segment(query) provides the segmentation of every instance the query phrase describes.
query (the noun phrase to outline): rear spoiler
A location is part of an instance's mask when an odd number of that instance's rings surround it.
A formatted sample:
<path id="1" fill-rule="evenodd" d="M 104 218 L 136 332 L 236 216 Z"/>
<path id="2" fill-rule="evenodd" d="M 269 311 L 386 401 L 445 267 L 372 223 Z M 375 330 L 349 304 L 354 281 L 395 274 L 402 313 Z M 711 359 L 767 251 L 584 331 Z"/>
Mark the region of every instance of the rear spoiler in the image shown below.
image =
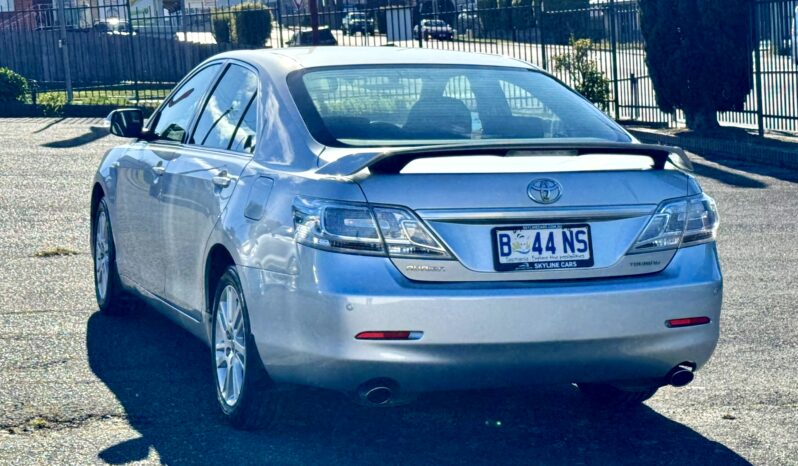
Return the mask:
<path id="1" fill-rule="evenodd" d="M 630 143 L 600 142 L 542 142 L 524 143 L 502 142 L 480 143 L 471 142 L 463 144 L 452 144 L 390 149 L 392 150 L 356 153 L 341 157 L 320 167 L 315 173 L 322 175 L 335 176 L 351 176 L 367 168 L 374 173 L 397 173 L 406 165 L 414 159 L 453 156 L 484 155 L 507 156 L 520 151 L 532 153 L 540 152 L 540 155 L 549 155 L 553 152 L 566 152 L 570 155 L 601 154 L 617 154 L 650 156 L 654 161 L 654 169 L 663 170 L 667 161 L 682 170 L 693 171 L 693 166 L 686 154 L 681 148 L 661 145 Z"/>

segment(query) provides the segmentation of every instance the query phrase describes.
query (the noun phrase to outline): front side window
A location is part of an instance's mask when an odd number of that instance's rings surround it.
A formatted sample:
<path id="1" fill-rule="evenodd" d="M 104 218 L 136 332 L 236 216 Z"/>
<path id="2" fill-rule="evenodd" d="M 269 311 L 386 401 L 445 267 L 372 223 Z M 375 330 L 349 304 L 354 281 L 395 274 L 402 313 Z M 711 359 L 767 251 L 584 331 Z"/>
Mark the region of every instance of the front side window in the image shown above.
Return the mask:
<path id="1" fill-rule="evenodd" d="M 190 143 L 216 149 L 230 149 L 237 132 L 254 131 L 255 124 L 252 120 L 256 115 L 256 111 L 249 112 L 251 116 L 248 124 L 252 125 L 242 130 L 241 125 L 245 115 L 253 107 L 258 85 L 258 78 L 255 73 L 241 66 L 233 64 L 228 68 L 211 94 L 201 114 Z M 243 148 L 243 144 L 236 145 Z"/>
<path id="2" fill-rule="evenodd" d="M 189 125 L 201 100 L 212 82 L 219 69 L 220 64 L 212 64 L 199 71 L 176 91 L 162 107 L 152 132 L 156 138 L 168 141 L 179 142 L 183 141 Z"/>
<path id="3" fill-rule="evenodd" d="M 302 116 L 315 139 L 324 144 L 334 146 L 390 146 L 455 143 L 471 140 L 527 140 L 562 139 L 630 142 L 631 138 L 617 124 L 580 96 L 544 73 L 522 68 L 469 66 L 405 65 L 361 66 L 318 68 L 298 71 L 288 77 L 289 87 Z"/>

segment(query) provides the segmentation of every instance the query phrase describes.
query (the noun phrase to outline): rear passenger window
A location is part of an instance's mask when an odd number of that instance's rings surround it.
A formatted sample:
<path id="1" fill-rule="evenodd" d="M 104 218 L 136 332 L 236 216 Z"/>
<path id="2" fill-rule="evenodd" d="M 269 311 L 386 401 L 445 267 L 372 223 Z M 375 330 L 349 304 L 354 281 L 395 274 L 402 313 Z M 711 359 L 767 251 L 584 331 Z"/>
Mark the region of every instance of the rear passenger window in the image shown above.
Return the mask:
<path id="1" fill-rule="evenodd" d="M 230 149 L 237 152 L 253 153 L 256 143 L 257 115 L 257 111 L 256 94 L 249 104 L 249 108 L 247 109 L 241 122 L 233 137 L 232 143 Z"/>
<path id="2" fill-rule="evenodd" d="M 217 149 L 229 149 L 249 153 L 254 145 L 254 131 L 256 127 L 256 111 L 247 112 L 253 105 L 257 90 L 258 80 L 257 75 L 244 67 L 232 64 L 226 71 L 209 98 L 201 114 L 196 129 L 189 143 Z M 251 140 L 247 142 L 248 130 L 253 133 Z"/>

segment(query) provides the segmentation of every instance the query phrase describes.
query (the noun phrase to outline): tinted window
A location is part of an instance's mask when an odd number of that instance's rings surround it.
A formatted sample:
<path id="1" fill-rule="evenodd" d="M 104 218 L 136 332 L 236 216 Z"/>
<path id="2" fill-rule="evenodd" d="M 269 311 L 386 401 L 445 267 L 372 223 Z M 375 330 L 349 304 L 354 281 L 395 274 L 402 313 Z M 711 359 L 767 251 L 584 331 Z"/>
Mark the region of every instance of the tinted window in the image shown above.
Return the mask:
<path id="1" fill-rule="evenodd" d="M 256 74 L 241 66 L 231 65 L 226 71 L 209 98 L 205 107 L 202 112 L 195 131 L 190 143 L 212 148 L 223 149 L 229 149 L 234 136 L 257 91 L 258 79 Z M 254 132 L 255 123 L 250 121 Z"/>
<path id="2" fill-rule="evenodd" d="M 547 139 L 596 139 L 610 141 L 629 142 L 630 138 L 616 123 L 578 95 L 545 74 L 523 68 L 431 65 L 369 66 L 319 68 L 296 72 L 289 77 L 289 86 L 304 120 L 316 139 L 327 145 L 410 145 L 461 142 L 466 140 Z"/>
<path id="3" fill-rule="evenodd" d="M 239 126 L 234 135 L 230 150 L 241 152 L 253 153 L 256 143 L 257 115 L 257 104 L 255 101 L 254 95 Z"/>
<path id="4" fill-rule="evenodd" d="M 178 142 L 182 142 L 201 99 L 208 88 L 217 72 L 220 65 L 214 64 L 201 70 L 175 92 L 162 108 L 153 132 L 157 138 Z"/>

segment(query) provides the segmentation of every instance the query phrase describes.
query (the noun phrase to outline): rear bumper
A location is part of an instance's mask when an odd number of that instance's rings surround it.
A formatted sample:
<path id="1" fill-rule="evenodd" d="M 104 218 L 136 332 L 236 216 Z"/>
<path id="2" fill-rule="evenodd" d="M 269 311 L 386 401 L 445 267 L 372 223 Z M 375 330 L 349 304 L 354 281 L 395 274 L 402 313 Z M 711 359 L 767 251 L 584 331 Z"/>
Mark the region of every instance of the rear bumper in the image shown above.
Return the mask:
<path id="1" fill-rule="evenodd" d="M 240 268 L 253 334 L 265 366 L 274 380 L 349 391 L 374 378 L 393 378 L 403 391 L 413 392 L 446 389 L 461 389 L 564 382 L 617 382 L 661 378 L 678 363 L 689 361 L 700 367 L 709 359 L 717 343 L 722 295 L 722 278 L 714 245 L 702 245 L 680 250 L 665 270 L 655 275 L 610 279 L 551 282 L 510 282 L 443 284 L 413 282 L 403 277 L 387 259 L 331 253 L 301 248 L 300 274 L 289 276 L 256 269 Z M 424 331 L 424 337 L 416 341 L 355 341 L 356 333 L 371 330 L 399 330 Z M 665 320 L 693 316 L 710 316 L 711 324 L 685 328 L 666 328 Z"/>

